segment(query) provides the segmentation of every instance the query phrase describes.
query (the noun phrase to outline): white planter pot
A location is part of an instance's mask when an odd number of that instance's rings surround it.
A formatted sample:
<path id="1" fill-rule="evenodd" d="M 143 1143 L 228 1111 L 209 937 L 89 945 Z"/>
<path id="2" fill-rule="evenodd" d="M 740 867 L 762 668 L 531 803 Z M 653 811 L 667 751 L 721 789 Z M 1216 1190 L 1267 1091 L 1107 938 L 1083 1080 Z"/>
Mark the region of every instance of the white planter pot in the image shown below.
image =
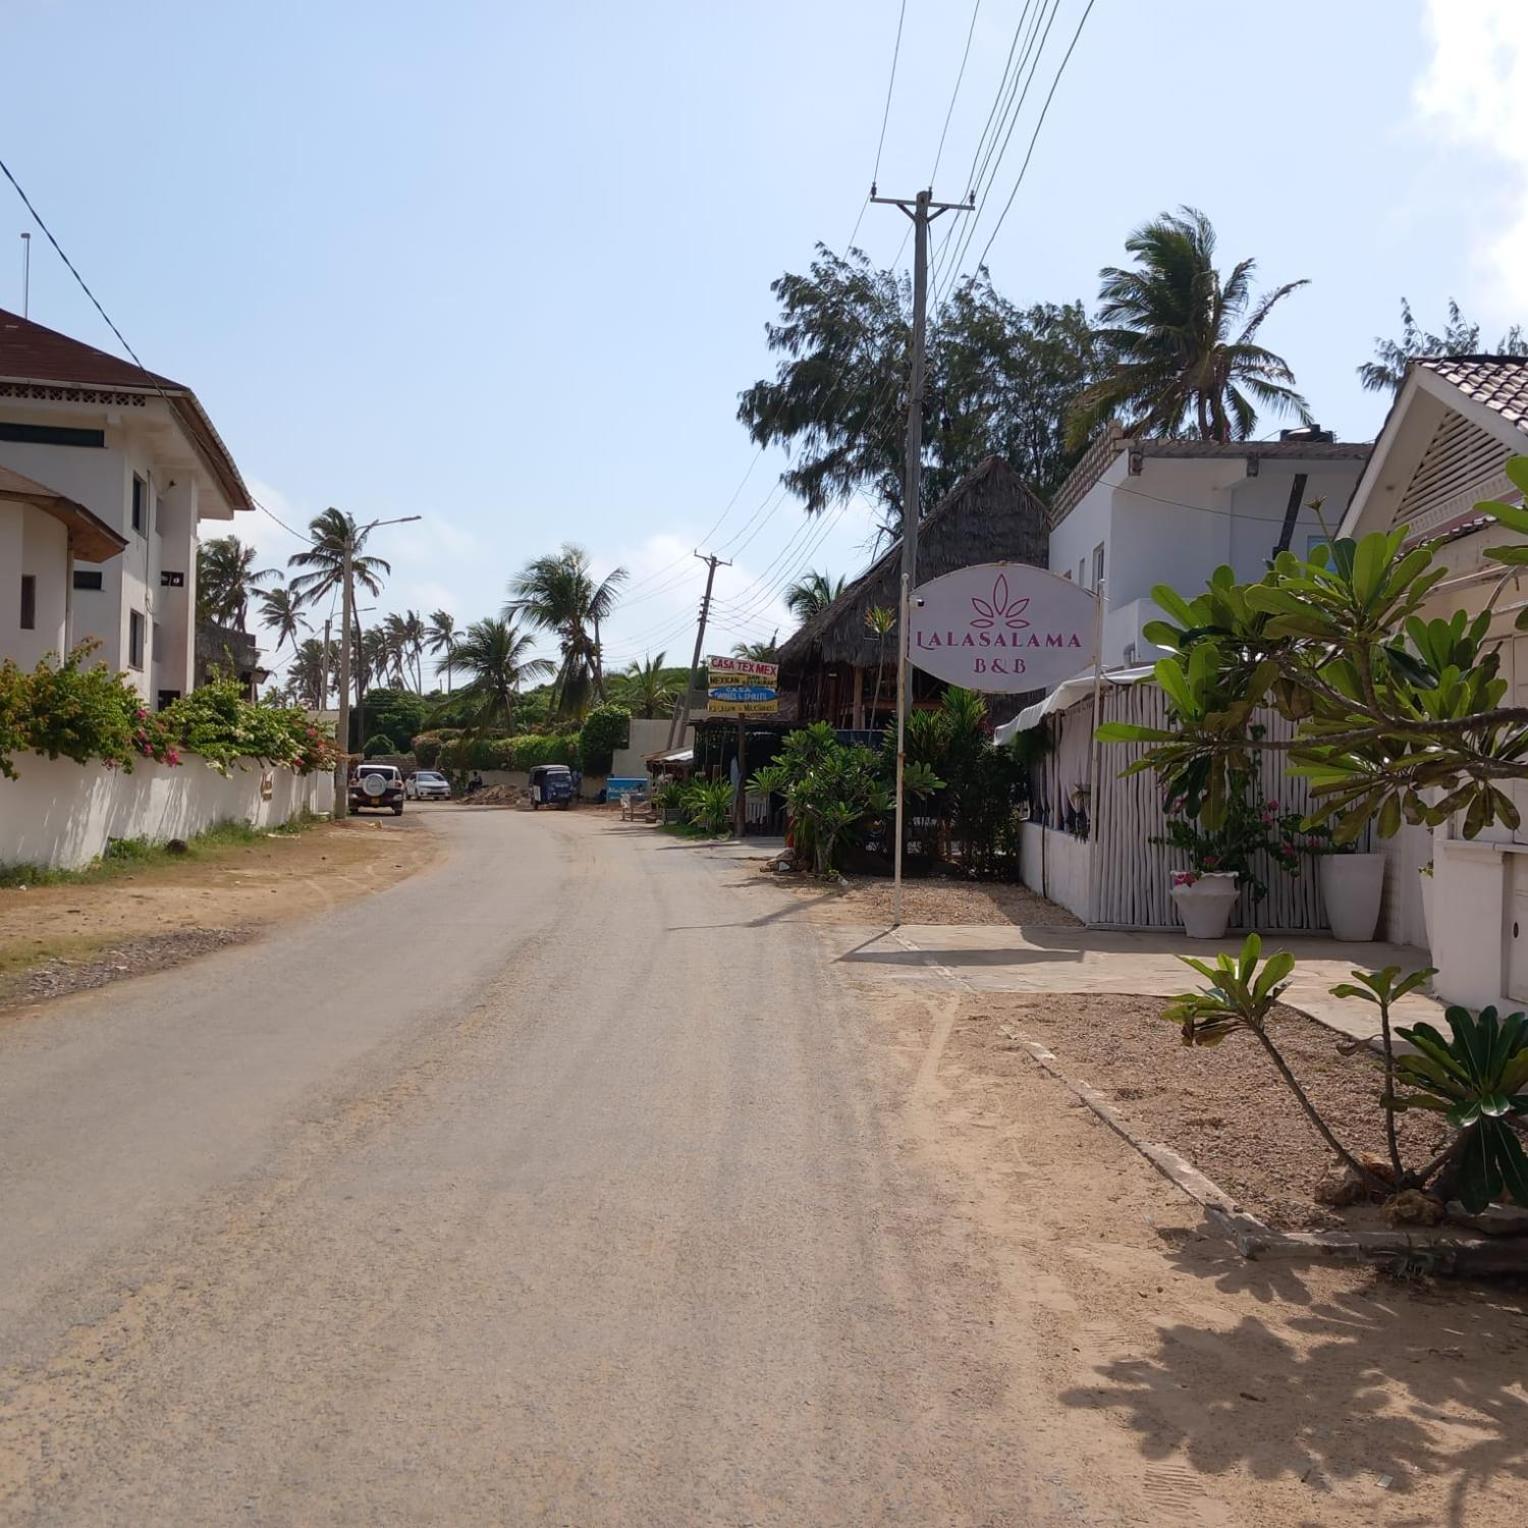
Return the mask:
<path id="1" fill-rule="evenodd" d="M 1231 873 L 1217 872 L 1203 875 L 1193 883 L 1173 886 L 1171 894 L 1189 937 L 1199 939 L 1217 939 L 1223 936 L 1238 895 L 1237 877 Z"/>
<path id="2" fill-rule="evenodd" d="M 1384 855 L 1377 853 L 1325 854 L 1320 860 L 1320 883 L 1333 938 L 1348 942 L 1364 942 L 1373 940 L 1381 908 L 1385 863 Z"/>
<path id="3" fill-rule="evenodd" d="M 1434 875 L 1419 875 L 1425 935 L 1428 949 L 1431 950 L 1433 939 L 1433 899 Z"/>

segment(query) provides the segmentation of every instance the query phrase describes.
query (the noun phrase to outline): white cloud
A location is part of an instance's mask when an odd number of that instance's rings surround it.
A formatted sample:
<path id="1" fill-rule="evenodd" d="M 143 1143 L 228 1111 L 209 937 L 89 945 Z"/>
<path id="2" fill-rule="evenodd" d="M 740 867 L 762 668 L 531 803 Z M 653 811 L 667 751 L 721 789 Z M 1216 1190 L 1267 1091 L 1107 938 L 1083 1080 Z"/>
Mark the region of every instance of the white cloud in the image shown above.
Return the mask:
<path id="1" fill-rule="evenodd" d="M 1509 318 L 1528 309 L 1528 4 L 1523 0 L 1427 0 L 1427 26 L 1433 51 L 1426 73 L 1416 86 L 1414 100 L 1427 121 L 1437 124 L 1451 144 L 1481 150 L 1501 163 L 1505 181 L 1499 205 L 1490 209 L 1491 225 L 1479 231 L 1474 252 L 1496 301 Z"/>

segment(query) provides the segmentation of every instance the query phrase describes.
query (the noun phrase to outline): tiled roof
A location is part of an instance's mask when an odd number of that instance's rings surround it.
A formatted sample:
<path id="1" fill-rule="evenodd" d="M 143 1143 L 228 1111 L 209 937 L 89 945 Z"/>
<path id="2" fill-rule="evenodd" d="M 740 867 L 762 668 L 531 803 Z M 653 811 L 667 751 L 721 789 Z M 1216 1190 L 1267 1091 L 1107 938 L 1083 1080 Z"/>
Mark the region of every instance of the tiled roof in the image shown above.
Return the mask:
<path id="1" fill-rule="evenodd" d="M 9 381 L 26 381 L 65 385 L 176 391 L 190 391 L 181 384 L 8 311 L 0 310 L 0 378 Z"/>
<path id="2" fill-rule="evenodd" d="M 235 461 L 191 388 L 10 312 L 0 308 L 0 385 L 112 390 L 162 394 L 216 476 L 226 502 L 235 510 L 253 508 L 252 500 Z"/>
<path id="3" fill-rule="evenodd" d="M 1497 413 L 1524 433 L 1528 433 L 1528 357 L 1516 357 L 1477 355 L 1471 356 L 1420 358 L 1415 364 L 1431 371 L 1460 390 L 1465 396 Z"/>

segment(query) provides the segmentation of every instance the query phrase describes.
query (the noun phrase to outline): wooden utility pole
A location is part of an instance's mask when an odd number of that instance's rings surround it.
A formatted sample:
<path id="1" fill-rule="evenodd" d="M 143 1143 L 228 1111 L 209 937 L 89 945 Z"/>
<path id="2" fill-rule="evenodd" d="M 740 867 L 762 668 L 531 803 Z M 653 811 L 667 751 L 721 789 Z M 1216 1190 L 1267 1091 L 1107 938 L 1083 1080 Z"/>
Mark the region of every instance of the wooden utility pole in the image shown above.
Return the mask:
<path id="1" fill-rule="evenodd" d="M 871 201 L 898 207 L 914 222 L 914 302 L 910 343 L 910 368 L 902 511 L 902 549 L 898 627 L 898 683 L 893 925 L 901 924 L 905 796 L 904 790 L 906 717 L 911 704 L 912 668 L 909 659 L 910 599 L 916 584 L 916 556 L 920 514 L 922 419 L 924 397 L 929 224 L 946 211 L 969 211 L 974 205 L 974 197 L 963 203 L 932 203 L 932 189 L 923 190 L 912 200 L 879 197 L 872 185 Z"/>
<path id="2" fill-rule="evenodd" d="M 707 563 L 708 570 L 705 591 L 700 604 L 697 635 L 686 687 L 672 725 L 668 745 L 670 750 L 677 748 L 682 740 L 689 715 L 690 695 L 696 686 L 711 602 L 715 573 L 718 566 L 731 566 L 730 561 L 724 561 L 714 554 L 704 555 L 695 550 L 694 556 Z"/>
<path id="3" fill-rule="evenodd" d="M 337 819 L 348 815 L 348 762 L 350 703 L 351 648 L 353 595 L 352 584 L 354 531 L 347 528 L 342 554 L 342 571 L 340 669 L 336 739 L 339 755 L 335 773 L 335 796 L 333 814 Z"/>
<path id="4" fill-rule="evenodd" d="M 327 700 L 330 688 L 332 655 L 331 650 L 331 638 L 332 616 L 325 619 L 323 640 L 321 690 L 319 710 L 327 709 Z"/>

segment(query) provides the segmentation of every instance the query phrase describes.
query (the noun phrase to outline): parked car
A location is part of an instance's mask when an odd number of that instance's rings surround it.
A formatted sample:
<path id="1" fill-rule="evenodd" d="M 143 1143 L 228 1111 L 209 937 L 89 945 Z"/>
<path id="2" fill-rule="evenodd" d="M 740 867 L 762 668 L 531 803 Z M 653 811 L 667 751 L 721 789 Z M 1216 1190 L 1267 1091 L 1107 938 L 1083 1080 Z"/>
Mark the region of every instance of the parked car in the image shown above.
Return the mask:
<path id="1" fill-rule="evenodd" d="M 574 778 L 572 770 L 565 764 L 534 765 L 529 773 L 530 792 L 533 809 L 539 809 L 543 804 L 554 805 L 565 810 L 571 806 L 574 796 Z"/>
<path id="2" fill-rule="evenodd" d="M 391 809 L 395 815 L 401 815 L 404 809 L 405 787 L 401 770 L 396 765 L 376 763 L 362 763 L 355 768 L 349 779 L 348 800 L 351 811 L 363 809 Z"/>
<path id="3" fill-rule="evenodd" d="M 405 781 L 405 795 L 411 799 L 422 800 L 436 799 L 441 800 L 449 800 L 451 796 L 450 784 L 446 777 L 438 771 L 430 770 L 417 770 Z"/>

